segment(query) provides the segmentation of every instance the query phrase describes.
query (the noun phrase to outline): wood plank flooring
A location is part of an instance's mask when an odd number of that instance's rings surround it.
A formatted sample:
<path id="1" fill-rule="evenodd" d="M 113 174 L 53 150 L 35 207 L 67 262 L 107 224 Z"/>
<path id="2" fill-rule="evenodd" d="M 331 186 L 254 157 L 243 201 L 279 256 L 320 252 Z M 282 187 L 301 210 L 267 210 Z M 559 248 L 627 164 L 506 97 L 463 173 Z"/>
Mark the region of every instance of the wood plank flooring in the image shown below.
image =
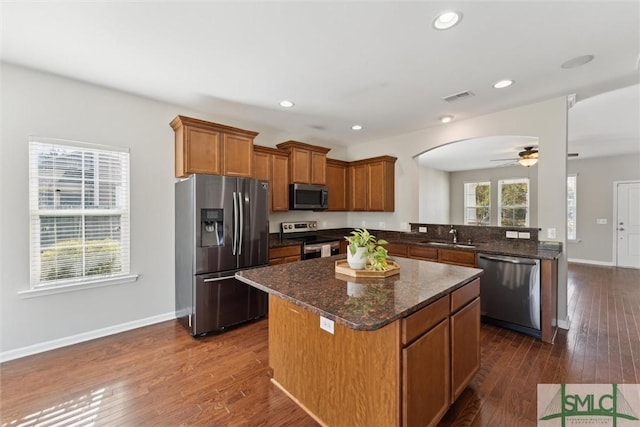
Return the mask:
<path id="1" fill-rule="evenodd" d="M 268 363 L 268 321 L 260 321 L 217 335 L 194 339 L 174 320 L 8 362 L 0 364 L 0 426 L 69 426 L 73 425 L 128 426 L 316 426 L 318 425 L 270 382 Z M 570 264 L 568 290 L 571 327 L 569 331 L 561 331 L 553 346 L 524 335 L 489 325 L 482 325 L 482 369 L 442 420 L 441 426 L 532 426 L 536 424 L 536 384 L 544 383 L 640 383 L 640 270 Z"/>

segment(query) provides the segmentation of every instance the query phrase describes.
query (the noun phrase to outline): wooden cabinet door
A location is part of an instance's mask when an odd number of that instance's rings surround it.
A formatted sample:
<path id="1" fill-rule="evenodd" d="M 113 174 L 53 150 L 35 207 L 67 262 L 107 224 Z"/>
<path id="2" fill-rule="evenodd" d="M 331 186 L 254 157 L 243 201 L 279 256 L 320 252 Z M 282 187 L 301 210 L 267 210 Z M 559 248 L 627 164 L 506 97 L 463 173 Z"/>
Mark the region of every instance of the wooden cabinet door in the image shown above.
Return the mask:
<path id="1" fill-rule="evenodd" d="M 367 170 L 366 165 L 355 165 L 349 167 L 349 183 L 350 187 L 349 196 L 349 210 L 354 211 L 365 211 L 367 208 L 367 193 L 368 189 L 367 182 Z"/>
<path id="2" fill-rule="evenodd" d="M 257 179 L 270 180 L 270 155 L 271 154 L 255 150 L 254 149 L 253 158 L 253 177 Z"/>
<path id="3" fill-rule="evenodd" d="M 471 267 L 475 267 L 476 263 L 476 256 L 474 252 L 469 252 L 460 250 L 438 249 L 438 262 L 456 265 L 466 266 Z"/>
<path id="4" fill-rule="evenodd" d="M 247 137 L 227 134 L 223 134 L 223 145 L 222 150 L 223 162 L 223 175 L 229 176 L 252 177 L 253 146 L 253 139 Z"/>
<path id="5" fill-rule="evenodd" d="M 271 155 L 271 178 L 270 182 L 271 200 L 271 211 L 288 211 L 289 207 L 289 157 L 286 155 Z"/>
<path id="6" fill-rule="evenodd" d="M 367 165 L 367 185 L 368 189 L 367 200 L 367 206 L 369 211 L 385 211 L 385 173 L 384 164 L 381 162 L 378 162 Z"/>
<path id="7" fill-rule="evenodd" d="M 290 157 L 290 164 L 291 182 L 296 183 L 303 183 L 310 184 L 311 180 L 311 152 L 307 150 L 295 148 L 291 150 Z"/>
<path id="8" fill-rule="evenodd" d="M 450 373 L 449 334 L 449 322 L 448 317 L 407 347 L 402 350 L 403 366 L 402 398 L 403 426 L 435 426 L 448 409 L 451 401 Z"/>
<path id="9" fill-rule="evenodd" d="M 184 176 L 195 173 L 217 174 L 221 174 L 220 161 L 220 133 L 215 131 L 185 126 L 184 133 L 184 148 L 185 172 Z"/>
<path id="10" fill-rule="evenodd" d="M 326 154 L 312 151 L 310 154 L 310 180 L 311 184 L 326 184 Z"/>
<path id="11" fill-rule="evenodd" d="M 407 257 L 408 253 L 408 249 L 406 244 L 392 243 L 390 243 L 384 246 L 387 250 L 388 251 L 388 255 L 392 256 L 396 256 Z"/>
<path id="12" fill-rule="evenodd" d="M 451 389 L 452 401 L 454 401 L 463 391 L 480 368 L 480 298 L 477 298 L 456 313 L 451 316 L 451 376 L 452 380 Z"/>
<path id="13" fill-rule="evenodd" d="M 434 248 L 422 246 L 414 245 L 408 245 L 408 257 L 410 258 L 426 260 L 433 261 L 438 261 L 438 250 Z"/>
<path id="14" fill-rule="evenodd" d="M 329 162 L 326 163 L 326 184 L 329 190 L 329 196 L 328 211 L 343 211 L 347 209 L 347 169 L 346 165 Z"/>

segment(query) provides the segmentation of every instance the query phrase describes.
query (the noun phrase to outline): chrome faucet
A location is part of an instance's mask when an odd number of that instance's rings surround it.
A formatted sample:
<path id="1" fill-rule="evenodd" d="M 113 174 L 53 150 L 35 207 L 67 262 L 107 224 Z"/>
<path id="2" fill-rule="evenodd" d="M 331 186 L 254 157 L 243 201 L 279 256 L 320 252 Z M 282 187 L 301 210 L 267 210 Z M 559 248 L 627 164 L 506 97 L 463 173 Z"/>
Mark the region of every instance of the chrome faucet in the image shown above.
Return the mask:
<path id="1" fill-rule="evenodd" d="M 456 244 L 457 242 L 457 230 L 453 227 L 455 226 L 451 225 L 451 230 L 450 228 L 449 234 L 453 234 L 453 243 Z"/>

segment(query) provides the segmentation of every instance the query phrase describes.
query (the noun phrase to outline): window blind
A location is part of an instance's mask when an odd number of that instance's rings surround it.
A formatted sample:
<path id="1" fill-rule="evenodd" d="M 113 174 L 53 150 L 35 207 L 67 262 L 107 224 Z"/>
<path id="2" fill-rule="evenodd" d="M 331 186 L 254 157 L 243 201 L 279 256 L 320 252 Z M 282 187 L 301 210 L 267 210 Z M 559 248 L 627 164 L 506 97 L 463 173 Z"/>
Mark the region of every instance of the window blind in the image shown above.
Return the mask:
<path id="1" fill-rule="evenodd" d="M 30 200 L 30 252 L 31 288 L 60 285 L 128 274 L 130 269 L 129 158 L 128 149 L 68 141 L 32 137 L 29 142 Z"/>

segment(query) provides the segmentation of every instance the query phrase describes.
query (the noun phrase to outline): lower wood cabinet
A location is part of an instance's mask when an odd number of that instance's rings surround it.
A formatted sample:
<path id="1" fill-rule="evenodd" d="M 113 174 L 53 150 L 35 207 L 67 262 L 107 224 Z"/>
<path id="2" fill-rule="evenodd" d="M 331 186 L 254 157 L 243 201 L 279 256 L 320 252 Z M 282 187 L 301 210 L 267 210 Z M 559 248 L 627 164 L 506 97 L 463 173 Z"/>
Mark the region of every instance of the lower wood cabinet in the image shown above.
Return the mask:
<path id="1" fill-rule="evenodd" d="M 269 265 L 274 265 L 287 263 L 301 261 L 301 249 L 300 245 L 293 245 L 291 246 L 287 246 L 270 248 L 269 253 Z"/>
<path id="2" fill-rule="evenodd" d="M 474 252 L 450 249 L 440 249 L 426 246 L 416 245 L 407 245 L 407 254 L 403 256 L 411 258 L 432 261 L 449 264 L 472 267 L 476 267 L 476 256 Z M 400 256 L 404 255 L 396 254 Z"/>
<path id="3" fill-rule="evenodd" d="M 408 249 L 406 244 L 390 243 L 388 243 L 388 244 L 384 246 L 387 250 L 388 251 L 388 255 L 393 256 L 407 257 L 408 253 Z"/>

